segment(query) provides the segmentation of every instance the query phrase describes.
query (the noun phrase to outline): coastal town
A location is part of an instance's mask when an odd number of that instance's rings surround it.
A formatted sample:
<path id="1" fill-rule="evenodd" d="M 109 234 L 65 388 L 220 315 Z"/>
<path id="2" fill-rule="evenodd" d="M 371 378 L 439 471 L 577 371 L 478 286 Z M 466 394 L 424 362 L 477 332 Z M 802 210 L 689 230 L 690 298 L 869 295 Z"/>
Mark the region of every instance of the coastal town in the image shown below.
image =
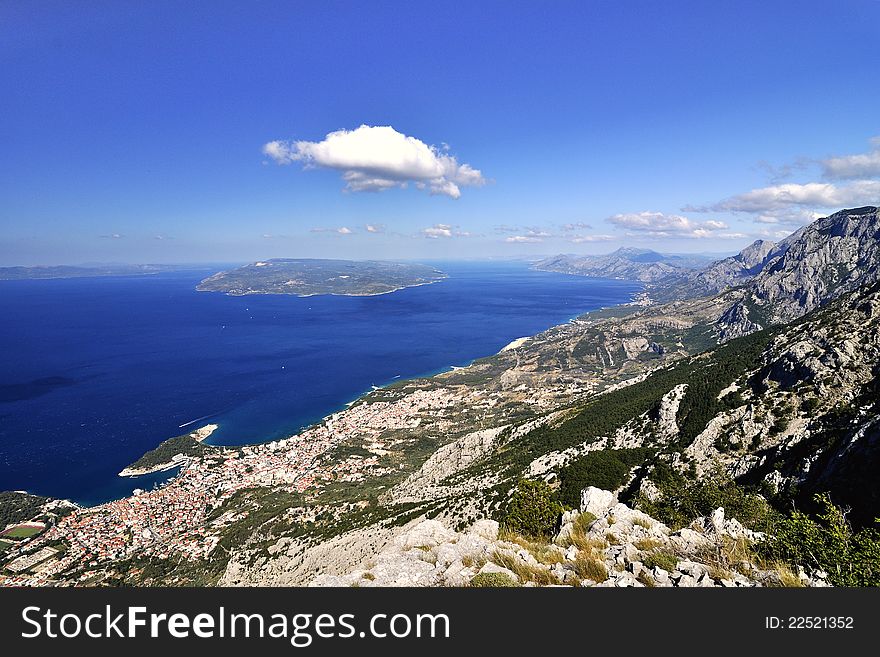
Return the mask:
<path id="1" fill-rule="evenodd" d="M 210 531 L 205 525 L 212 513 L 239 491 L 265 487 L 301 494 L 329 482 L 357 482 L 368 476 L 381 476 L 391 471 L 379 461 L 394 445 L 382 439 L 385 432 L 417 429 L 425 416 L 441 417 L 456 401 L 456 396 L 443 388 L 415 391 L 394 400 L 355 404 L 326 418 L 323 422 L 287 439 L 237 448 L 219 448 L 202 457 L 176 459 L 182 466 L 180 472 L 163 486 L 147 491 L 136 490 L 134 495 L 90 508 L 78 508 L 46 525 L 33 526 L 34 530 L 0 554 L 0 586 L 39 586 L 80 583 L 91 579 L 104 565 L 136 555 L 195 560 L 207 558 L 218 545 L 217 527 L 233 518 L 216 517 Z M 354 454 L 333 461 L 323 458 L 334 446 L 357 439 L 369 455 Z M 196 431 L 201 436 L 211 431 L 205 428 Z"/>

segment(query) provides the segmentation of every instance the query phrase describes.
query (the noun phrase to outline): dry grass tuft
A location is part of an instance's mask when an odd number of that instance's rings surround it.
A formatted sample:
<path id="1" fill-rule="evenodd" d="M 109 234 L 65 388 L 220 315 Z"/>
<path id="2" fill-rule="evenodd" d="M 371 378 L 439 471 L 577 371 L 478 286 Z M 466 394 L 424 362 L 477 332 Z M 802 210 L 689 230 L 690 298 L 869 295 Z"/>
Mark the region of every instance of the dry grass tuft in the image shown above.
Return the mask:
<path id="1" fill-rule="evenodd" d="M 649 551 L 663 546 L 665 544 L 661 541 L 656 539 L 649 538 L 645 538 L 634 542 L 634 546 L 641 551 Z"/>
<path id="2" fill-rule="evenodd" d="M 596 582 L 602 582 L 608 579 L 608 572 L 604 563 L 587 553 L 580 552 L 573 563 L 575 572 L 579 578 L 592 580 Z"/>
<path id="3" fill-rule="evenodd" d="M 516 574 L 522 582 L 533 582 L 538 585 L 544 586 L 549 585 L 557 585 L 561 583 L 557 576 L 548 569 L 540 566 L 533 566 L 520 559 L 514 555 L 510 555 L 499 551 L 494 551 L 491 557 L 491 561 L 497 565 L 507 569 Z"/>
<path id="4" fill-rule="evenodd" d="M 791 570 L 789 566 L 781 562 L 777 562 L 773 564 L 772 568 L 776 573 L 779 579 L 779 586 L 786 588 L 797 588 L 804 587 L 803 581 Z"/>

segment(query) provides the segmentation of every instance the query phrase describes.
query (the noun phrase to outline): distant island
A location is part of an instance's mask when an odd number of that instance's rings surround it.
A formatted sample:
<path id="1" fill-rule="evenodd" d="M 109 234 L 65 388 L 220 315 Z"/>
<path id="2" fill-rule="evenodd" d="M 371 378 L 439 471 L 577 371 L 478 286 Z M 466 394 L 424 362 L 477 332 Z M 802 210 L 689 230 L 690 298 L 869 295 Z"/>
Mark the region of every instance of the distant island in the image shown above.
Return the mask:
<path id="1" fill-rule="evenodd" d="M 390 293 L 401 289 L 433 283 L 446 278 L 446 274 L 430 266 L 414 263 L 317 259 L 271 259 L 250 264 L 232 270 L 219 272 L 201 281 L 196 289 L 200 291 L 217 291 L 236 296 L 255 294 L 284 294 L 302 296 L 324 295 L 369 296 Z"/>
<path id="2" fill-rule="evenodd" d="M 110 265 L 80 266 L 63 265 L 43 266 L 26 266 L 0 267 L 0 280 L 52 279 L 98 277 L 109 276 L 149 275 L 181 268 L 179 266 L 146 264 L 140 265 L 112 264 Z"/>

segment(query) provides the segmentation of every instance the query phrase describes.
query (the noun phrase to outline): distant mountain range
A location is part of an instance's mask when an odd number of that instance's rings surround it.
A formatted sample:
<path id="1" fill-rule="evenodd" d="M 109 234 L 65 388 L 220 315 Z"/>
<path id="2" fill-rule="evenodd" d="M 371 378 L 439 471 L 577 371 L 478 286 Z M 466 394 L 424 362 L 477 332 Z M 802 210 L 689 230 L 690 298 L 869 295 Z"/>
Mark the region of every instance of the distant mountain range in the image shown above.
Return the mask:
<path id="1" fill-rule="evenodd" d="M 625 247 L 605 255 L 559 255 L 536 262 L 534 268 L 538 270 L 581 275 L 595 277 L 633 280 L 651 283 L 663 280 L 685 278 L 695 269 L 703 268 L 712 261 L 705 256 L 669 255 L 646 249 Z"/>
<path id="2" fill-rule="evenodd" d="M 797 317 L 837 294 L 849 291 L 878 277 L 877 209 L 871 206 L 837 212 L 801 229 L 779 242 L 757 240 L 735 255 L 719 260 L 711 261 L 667 255 L 644 249 L 622 248 L 603 256 L 584 256 L 562 255 L 542 260 L 534 265 L 535 269 L 598 277 L 629 279 L 644 282 L 652 298 L 658 301 L 669 301 L 717 294 L 753 281 L 754 300 L 740 304 L 736 313 L 747 313 L 750 303 L 760 316 L 763 309 L 771 314 L 765 319 L 776 322 Z"/>

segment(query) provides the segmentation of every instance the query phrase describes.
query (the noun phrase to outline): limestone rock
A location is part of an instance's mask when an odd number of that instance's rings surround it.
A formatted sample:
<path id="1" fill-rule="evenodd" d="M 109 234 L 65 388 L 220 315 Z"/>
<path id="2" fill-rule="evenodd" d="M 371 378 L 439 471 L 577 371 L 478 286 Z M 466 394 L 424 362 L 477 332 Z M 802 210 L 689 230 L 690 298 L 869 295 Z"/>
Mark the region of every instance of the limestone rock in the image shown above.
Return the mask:
<path id="1" fill-rule="evenodd" d="M 582 491 L 581 496 L 580 511 L 592 513 L 597 518 L 604 515 L 617 501 L 616 497 L 612 492 L 603 490 L 590 486 Z"/>

